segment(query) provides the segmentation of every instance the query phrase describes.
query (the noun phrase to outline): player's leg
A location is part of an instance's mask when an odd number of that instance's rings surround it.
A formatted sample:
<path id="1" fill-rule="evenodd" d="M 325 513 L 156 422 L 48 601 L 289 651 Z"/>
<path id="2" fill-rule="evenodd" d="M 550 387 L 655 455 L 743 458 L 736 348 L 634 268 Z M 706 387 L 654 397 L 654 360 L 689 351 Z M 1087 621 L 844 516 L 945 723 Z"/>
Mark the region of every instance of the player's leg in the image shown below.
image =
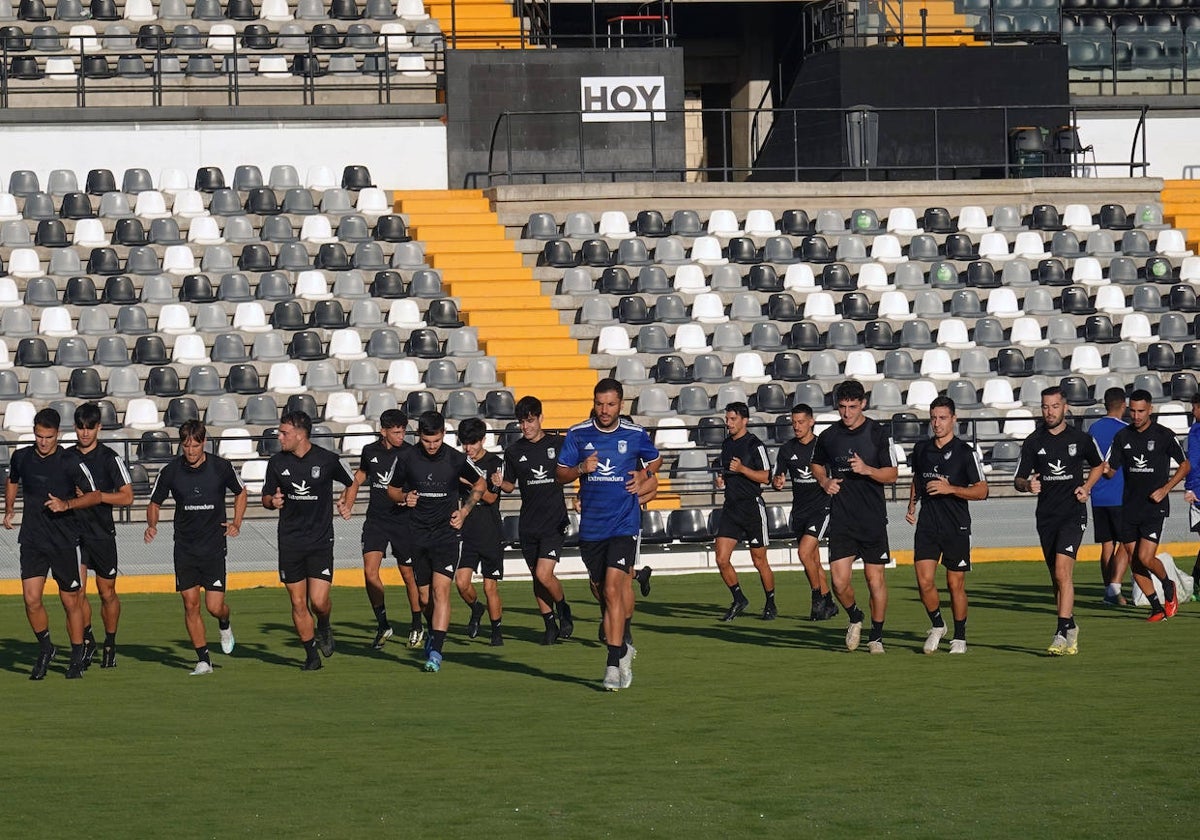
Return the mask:
<path id="1" fill-rule="evenodd" d="M 732 564 L 732 556 L 737 544 L 737 539 L 730 536 L 718 536 L 714 541 L 715 559 L 720 574 L 724 583 L 728 587 L 732 597 L 732 602 L 722 617 L 721 621 L 731 621 L 744 611 L 749 606 L 749 601 L 740 587 L 738 576 Z"/>
<path id="2" fill-rule="evenodd" d="M 869 562 L 877 556 L 876 551 L 868 551 L 864 557 L 864 574 L 868 587 L 870 600 L 871 626 L 868 646 L 871 653 L 883 653 L 882 639 L 888 601 L 888 594 L 885 575 L 886 567 L 884 562 Z"/>
<path id="3" fill-rule="evenodd" d="M 777 615 L 777 608 L 775 602 L 775 580 L 773 571 L 769 565 L 766 545 L 750 548 L 750 556 L 753 564 L 758 572 L 765 596 L 765 604 L 762 616 L 763 620 L 773 620 Z"/>
<path id="4" fill-rule="evenodd" d="M 966 653 L 966 626 L 968 610 L 968 600 L 965 586 L 966 572 L 947 569 L 946 576 L 947 587 L 949 591 L 954 625 L 954 634 L 951 644 L 950 653 Z"/>
<path id="5" fill-rule="evenodd" d="M 305 652 L 305 662 L 301 665 L 301 670 L 316 670 L 322 667 L 315 635 L 315 625 L 309 605 L 309 578 L 302 578 L 296 581 L 284 581 L 290 600 L 292 621 Z"/>
<path id="6" fill-rule="evenodd" d="M 479 557 L 473 553 L 469 558 L 465 553 L 460 560 L 454 576 L 454 582 L 460 596 L 470 609 L 470 614 L 467 626 L 467 634 L 469 638 L 476 638 L 479 633 L 482 616 L 486 610 L 486 605 L 479 599 L 477 590 L 472 581 L 474 573 L 479 564 Z"/>
<path id="7" fill-rule="evenodd" d="M 856 603 L 856 598 L 852 582 L 852 566 L 856 555 L 852 553 L 837 557 L 835 553 L 845 549 L 843 545 L 831 543 L 830 575 L 832 588 L 835 596 L 845 609 L 848 617 L 848 624 L 845 637 L 845 643 L 848 650 L 856 650 L 859 646 L 864 615 Z"/>
<path id="8" fill-rule="evenodd" d="M 199 584 L 180 590 L 184 613 L 185 627 L 197 658 L 197 663 L 192 672 L 193 675 L 204 675 L 212 673 L 212 668 L 210 654 L 207 646 L 206 633 L 201 612 L 201 588 Z"/>
<path id="9" fill-rule="evenodd" d="M 536 561 L 534 572 L 536 581 L 535 592 L 545 628 L 542 644 L 552 644 L 561 638 L 568 638 L 573 632 L 573 616 L 565 599 L 562 585 L 556 575 L 557 560 L 553 558 L 539 557 Z"/>
<path id="10" fill-rule="evenodd" d="M 492 646 L 499 646 L 503 644 L 502 626 L 503 612 L 503 604 L 499 589 L 498 579 L 491 576 L 485 576 L 483 583 L 487 609 L 491 627 L 491 638 L 490 642 Z"/>
<path id="11" fill-rule="evenodd" d="M 43 598 L 46 579 L 46 574 L 36 575 L 27 566 L 27 553 L 22 545 L 22 592 L 26 616 L 39 646 L 39 654 L 30 676 L 30 680 L 43 680 L 56 650 L 51 640 L 48 615 L 45 609 Z"/>
<path id="12" fill-rule="evenodd" d="M 431 584 L 431 595 L 433 611 L 428 658 L 424 667 L 426 671 L 435 672 L 440 670 L 443 646 L 450 622 L 451 614 L 451 601 L 452 577 L 442 572 L 439 565 L 433 572 Z"/>
<path id="13" fill-rule="evenodd" d="M 308 598 L 315 621 L 315 634 L 320 652 L 323 656 L 328 657 L 334 653 L 336 647 L 332 632 L 331 621 L 331 591 L 332 585 L 331 581 L 323 576 L 310 576 L 308 580 Z"/>
<path id="14" fill-rule="evenodd" d="M 81 606 L 84 624 L 84 640 L 85 644 L 84 655 L 84 662 L 90 665 L 96 646 L 94 632 L 92 627 L 93 613 L 90 601 L 87 594 L 90 567 L 86 561 L 86 548 L 81 546 L 80 550 L 81 558 L 79 565 L 79 579 L 81 586 L 80 592 L 81 596 Z M 97 589 L 99 589 L 99 583 L 97 579 Z"/>
<path id="15" fill-rule="evenodd" d="M 819 536 L 802 531 L 798 536 L 797 545 L 797 554 L 810 586 L 811 596 L 810 620 L 816 621 L 828 619 L 837 614 L 837 608 L 827 582 L 825 572 L 820 562 L 819 547 Z"/>
<path id="16" fill-rule="evenodd" d="M 1152 619 L 1160 610 L 1163 618 L 1176 614 L 1178 606 L 1176 586 L 1167 573 L 1164 564 L 1157 557 L 1158 541 L 1143 535 L 1139 540 L 1135 549 L 1138 563 L 1141 567 L 1145 584 L 1143 591 L 1150 602 Z M 1162 586 L 1163 598 L 1159 599 L 1149 576 L 1157 577 Z M 1161 526 L 1151 531 L 1156 535 L 1161 533 Z"/>
<path id="17" fill-rule="evenodd" d="M 1067 655 L 1076 653 L 1078 631 L 1073 617 L 1074 595 L 1073 574 L 1075 562 L 1075 556 L 1060 552 L 1055 555 L 1053 572 L 1056 597 L 1056 606 L 1057 622 L 1056 635 L 1047 651 L 1053 655 Z"/>
<path id="18" fill-rule="evenodd" d="M 624 634 L 624 617 L 626 613 L 626 597 L 631 594 L 628 571 L 607 564 L 607 554 L 609 547 L 606 540 L 597 548 L 602 556 L 601 560 L 604 564 L 603 589 L 605 599 L 608 606 L 604 617 L 606 638 L 608 639 L 604 687 L 610 690 L 617 690 L 624 687 L 621 675 L 622 659 L 627 665 L 632 658 L 623 638 Z"/>
<path id="19" fill-rule="evenodd" d="M 365 590 L 376 622 L 376 633 L 371 646 L 376 649 L 382 648 L 385 639 L 392 635 L 392 629 L 386 613 L 385 590 L 381 575 L 381 569 L 385 551 L 381 547 L 376 551 L 376 546 L 367 542 L 368 537 L 364 532 L 363 570 Z"/>
<path id="20" fill-rule="evenodd" d="M 940 608 L 940 597 L 936 584 L 936 573 L 938 562 L 936 558 L 924 556 L 914 560 L 914 568 L 920 600 L 929 617 L 931 625 L 926 637 L 923 648 L 924 652 L 928 654 L 935 653 L 947 630 Z"/>
<path id="21" fill-rule="evenodd" d="M 1106 601 L 1111 593 L 1112 599 L 1117 605 L 1126 605 L 1126 600 L 1121 593 L 1122 584 L 1126 574 L 1130 570 L 1131 556 L 1125 546 L 1117 541 L 1114 545 L 1114 552 L 1110 565 L 1109 576 L 1106 583 Z"/>

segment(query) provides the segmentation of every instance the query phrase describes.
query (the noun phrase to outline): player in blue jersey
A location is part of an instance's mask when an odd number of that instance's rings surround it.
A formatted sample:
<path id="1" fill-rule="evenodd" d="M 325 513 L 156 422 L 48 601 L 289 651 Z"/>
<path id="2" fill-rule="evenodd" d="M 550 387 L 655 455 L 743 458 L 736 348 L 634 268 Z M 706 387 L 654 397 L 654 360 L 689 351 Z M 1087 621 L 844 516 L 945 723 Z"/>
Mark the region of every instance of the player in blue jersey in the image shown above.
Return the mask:
<path id="1" fill-rule="evenodd" d="M 1192 396 L 1191 407 L 1193 421 L 1187 437 L 1186 454 L 1191 464 L 1200 464 L 1200 392 Z M 1200 524 L 1196 524 L 1195 516 L 1197 507 L 1200 507 L 1200 468 L 1189 472 L 1185 479 L 1185 499 L 1189 505 L 1189 525 L 1192 531 L 1200 531 Z M 1192 573 L 1193 579 L 1200 582 L 1200 551 L 1198 551 Z"/>
<path id="2" fill-rule="evenodd" d="M 1125 599 L 1120 593 L 1122 582 L 1130 561 L 1118 536 L 1122 530 L 1122 514 L 1123 474 L 1117 471 L 1111 478 L 1101 478 L 1092 490 L 1091 499 L 1093 517 L 1094 537 L 1101 549 L 1100 560 L 1101 575 L 1105 586 L 1104 603 L 1112 605 L 1125 605 Z M 1107 458 L 1115 435 L 1127 425 L 1123 419 L 1126 409 L 1125 391 L 1118 386 L 1105 390 L 1104 397 L 1106 415 L 1092 423 L 1088 430 L 1103 457 Z"/>
<path id="3" fill-rule="evenodd" d="M 556 480 L 564 485 L 579 480 L 581 509 L 580 550 L 590 578 L 602 597 L 607 653 L 604 688 L 613 691 L 628 687 L 632 680 L 631 663 L 636 650 L 624 642 L 626 620 L 633 614 L 633 595 L 630 578 L 636 561 L 641 525 L 640 497 L 647 492 L 662 459 L 644 428 L 621 418 L 623 388 L 616 379 L 604 378 L 594 388 L 594 413 L 589 420 L 574 426 L 568 432 L 558 458 Z"/>

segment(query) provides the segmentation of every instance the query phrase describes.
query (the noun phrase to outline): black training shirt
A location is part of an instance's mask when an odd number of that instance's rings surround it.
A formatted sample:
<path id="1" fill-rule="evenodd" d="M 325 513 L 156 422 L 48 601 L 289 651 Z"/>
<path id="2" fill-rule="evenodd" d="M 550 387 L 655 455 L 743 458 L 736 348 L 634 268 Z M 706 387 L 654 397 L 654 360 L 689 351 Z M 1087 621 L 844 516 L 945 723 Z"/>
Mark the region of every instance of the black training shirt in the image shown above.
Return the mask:
<path id="1" fill-rule="evenodd" d="M 1035 473 L 1039 476 L 1041 486 L 1036 505 L 1036 518 L 1039 523 L 1074 521 L 1087 522 L 1087 505 L 1076 498 L 1074 491 L 1085 483 L 1090 469 L 1101 464 L 1103 460 L 1094 439 L 1088 434 L 1068 425 L 1058 435 L 1048 432 L 1043 423 L 1023 441 L 1016 471 L 1016 477 L 1027 479 Z"/>
<path id="2" fill-rule="evenodd" d="M 11 456 L 8 482 L 20 485 L 23 499 L 23 514 L 18 539 L 21 544 L 42 547 L 59 552 L 72 549 L 79 544 L 82 525 L 80 511 L 71 510 L 54 513 L 44 506 L 50 495 L 65 501 L 75 498 L 77 487 L 85 492 L 92 492 L 96 488 L 89 471 L 76 454 L 59 446 L 44 459 L 38 454 L 34 445 L 18 448 Z"/>
<path id="3" fill-rule="evenodd" d="M 807 443 L 801 443 L 798 439 L 793 438 L 784 443 L 779 450 L 773 475 L 785 475 L 791 483 L 793 499 L 792 501 L 793 513 L 803 515 L 807 518 L 812 514 L 828 511 L 830 498 L 820 487 L 811 471 L 811 459 L 817 443 L 815 436 Z"/>
<path id="4" fill-rule="evenodd" d="M 823 466 L 829 479 L 841 479 L 840 492 L 830 497 L 830 520 L 831 532 L 852 534 L 864 540 L 885 539 L 887 518 L 884 491 L 884 485 L 867 476 L 854 473 L 850 466 L 850 458 L 857 454 L 867 466 L 878 468 L 895 466 L 891 455 L 889 439 L 883 427 L 872 418 L 864 418 L 864 422 L 851 431 L 839 420 L 819 435 L 811 463 Z"/>
<path id="5" fill-rule="evenodd" d="M 394 472 L 394 465 L 401 452 L 410 447 L 387 447 L 381 440 L 367 445 L 363 448 L 358 469 L 366 474 L 369 487 L 369 496 L 366 514 L 367 518 L 389 525 L 406 523 L 408 508 L 391 500 L 387 490 Z"/>
<path id="6" fill-rule="evenodd" d="M 89 453 L 82 453 L 77 445 L 71 449 L 87 467 L 96 485 L 96 489 L 105 493 L 112 493 L 133 482 L 128 469 L 122 458 L 108 446 L 98 443 Z M 99 537 L 115 535 L 115 530 L 112 505 L 103 503 L 79 511 L 83 535 Z"/>
<path id="7" fill-rule="evenodd" d="M 941 535 L 947 535 L 957 532 L 970 532 L 971 523 L 968 500 L 952 495 L 930 495 L 925 491 L 928 482 L 941 478 L 958 487 L 968 487 L 983 481 L 983 470 L 976 451 L 963 440 L 954 437 L 943 447 L 939 447 L 932 438 L 919 441 L 915 444 L 912 457 L 913 479 L 921 505 L 917 525 L 918 529 Z"/>
<path id="8" fill-rule="evenodd" d="M 1139 432 L 1131 425 L 1119 430 L 1114 438 L 1108 461 L 1113 470 L 1124 470 L 1123 517 L 1128 522 L 1139 522 L 1149 517 L 1165 516 L 1169 515 L 1169 494 L 1156 504 L 1150 498 L 1150 494 L 1166 484 L 1172 474 L 1171 460 L 1181 464 L 1187 459 L 1174 434 L 1157 422 L 1152 422 L 1144 432 Z"/>
<path id="9" fill-rule="evenodd" d="M 522 438 L 510 445 L 504 452 L 504 481 L 516 484 L 520 491 L 521 505 L 519 531 L 533 535 L 547 535 L 557 533 L 563 529 L 567 516 L 563 487 L 555 479 L 558 456 L 563 444 L 563 437 L 547 434 L 535 443 Z"/>
<path id="10" fill-rule="evenodd" d="M 161 506 L 169 495 L 175 502 L 174 525 L 174 538 L 176 545 L 186 549 L 190 553 L 202 556 L 223 553 L 226 547 L 226 540 L 223 524 L 231 521 L 228 517 L 226 494 L 238 495 L 245 487 L 231 462 L 217 455 L 206 452 L 204 461 L 196 467 L 191 467 L 182 456 L 166 464 L 158 475 L 151 493 L 151 502 Z"/>
<path id="11" fill-rule="evenodd" d="M 757 499 L 762 496 L 762 485 L 739 473 L 731 472 L 729 468 L 732 460 L 737 457 L 747 469 L 770 472 L 769 458 L 763 443 L 754 435 L 748 432 L 736 439 L 728 435 L 723 441 L 719 460 L 719 464 L 724 482 L 725 503 L 729 504 Z"/>
<path id="12" fill-rule="evenodd" d="M 290 452 L 279 452 L 269 458 L 263 490 L 264 495 L 272 495 L 281 488 L 286 501 L 281 509 L 277 529 L 279 550 L 302 551 L 332 545 L 334 538 L 332 522 L 333 510 L 333 481 L 349 486 L 353 481 L 336 454 L 314 443 L 302 459 Z"/>
<path id="13" fill-rule="evenodd" d="M 396 463 L 396 467 L 390 485 L 409 491 L 416 490 L 418 494 L 417 505 L 411 509 L 411 524 L 413 529 L 426 532 L 443 530 L 454 532 L 450 522 L 451 516 L 459 508 L 460 478 L 473 482 L 478 479 L 478 473 L 467 463 L 468 459 L 464 453 L 443 443 L 434 455 L 428 455 L 420 444 L 404 447 Z"/>

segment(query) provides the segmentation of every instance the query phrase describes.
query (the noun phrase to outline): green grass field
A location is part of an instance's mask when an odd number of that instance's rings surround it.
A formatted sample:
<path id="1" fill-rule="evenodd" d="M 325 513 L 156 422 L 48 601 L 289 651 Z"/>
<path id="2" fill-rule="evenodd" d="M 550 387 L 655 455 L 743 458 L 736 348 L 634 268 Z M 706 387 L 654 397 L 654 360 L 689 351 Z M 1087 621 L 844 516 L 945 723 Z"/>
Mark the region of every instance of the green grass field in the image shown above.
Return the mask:
<path id="1" fill-rule="evenodd" d="M 927 622 L 907 566 L 888 572 L 892 596 L 884 657 L 843 650 L 844 616 L 819 625 L 807 622 L 808 592 L 801 574 L 779 575 L 780 620 L 717 622 L 729 595 L 715 575 L 656 578 L 652 596 L 639 604 L 634 685 L 615 695 L 598 690 L 604 654 L 596 638 L 596 611 L 580 582 L 567 585 L 577 605 L 577 638 L 549 649 L 535 644 L 540 626 L 526 583 L 506 583 L 508 644 L 496 650 L 461 633 L 466 610 L 457 602 L 443 672 L 431 676 L 397 638 L 382 652 L 369 651 L 370 613 L 361 590 L 335 589 L 334 616 L 339 650 L 319 673 L 303 674 L 282 589 L 230 593 L 238 648 L 210 677 L 188 677 L 192 658 L 176 596 L 125 596 L 118 668 L 66 682 L 62 657 L 42 684 L 26 680 L 35 650 L 18 598 L 0 598 L 0 791 L 4 837 L 562 837 L 1103 837 L 1185 832 L 1198 814 L 1200 773 L 1188 755 L 1195 740 L 1200 605 L 1188 604 L 1166 624 L 1145 624 L 1143 610 L 1100 607 L 1096 564 L 1080 565 L 1080 655 L 1056 660 L 1042 653 L 1055 627 L 1044 566 L 1031 564 L 984 564 L 973 573 L 968 655 L 926 657 L 919 652 Z M 403 592 L 388 595 L 394 624 L 407 623 Z M 742 577 L 755 609 L 763 602 L 752 571 Z M 65 643 L 60 607 L 50 604 L 55 641 Z"/>

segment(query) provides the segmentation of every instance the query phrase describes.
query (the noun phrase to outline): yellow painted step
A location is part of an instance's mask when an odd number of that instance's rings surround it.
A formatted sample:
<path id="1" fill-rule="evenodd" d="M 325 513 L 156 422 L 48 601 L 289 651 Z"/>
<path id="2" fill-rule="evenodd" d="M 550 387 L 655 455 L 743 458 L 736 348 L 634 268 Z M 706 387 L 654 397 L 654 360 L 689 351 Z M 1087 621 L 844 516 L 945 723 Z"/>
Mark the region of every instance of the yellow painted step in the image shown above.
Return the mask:
<path id="1" fill-rule="evenodd" d="M 575 386 L 594 386 L 598 379 L 597 371 L 590 369 L 552 369 L 540 371 L 534 370 L 523 370 L 511 372 L 508 382 L 512 386 L 523 386 L 532 388 L 542 386 L 550 387 Z"/>
<path id="2" fill-rule="evenodd" d="M 578 344 L 575 339 L 557 339 L 522 338 L 518 339 L 500 339 L 488 342 L 489 352 L 493 355 L 505 355 L 518 357 L 537 354 L 554 355 L 570 355 L 578 352 Z"/>
<path id="3" fill-rule="evenodd" d="M 459 210 L 475 212 L 487 212 L 491 210 L 490 204 L 486 198 L 480 197 L 446 197 L 442 198 L 430 197 L 407 198 L 402 197 L 395 202 L 398 212 L 410 214 L 433 213 L 443 213 L 453 210 Z"/>
<path id="4" fill-rule="evenodd" d="M 578 386 L 555 386 L 536 383 L 529 385 L 514 385 L 506 381 L 507 387 L 511 389 L 517 398 L 529 394 L 535 395 L 545 403 L 549 401 L 560 402 L 583 402 L 585 398 L 580 396 L 583 392 L 590 393 L 590 389 L 594 387 L 595 380 L 583 390 Z M 579 416 L 575 422 L 583 418 Z"/>
<path id="5" fill-rule="evenodd" d="M 503 280 L 530 280 L 532 275 L 530 269 L 523 266 L 495 267 L 491 266 L 483 267 L 452 266 L 443 268 L 442 274 L 444 283 L 453 282 L 465 282 L 469 283 L 498 281 Z"/>
<path id="6" fill-rule="evenodd" d="M 549 428 L 566 429 L 575 424 L 586 420 L 590 415 L 593 405 L 591 399 L 586 400 L 554 401 L 542 400 L 545 419 L 544 425 Z"/>
<path id="7" fill-rule="evenodd" d="M 472 236 L 457 239 L 422 240 L 432 244 L 426 250 L 439 255 L 446 254 L 490 254 L 508 258 L 517 253 L 503 240 L 499 241 L 484 239 L 478 239 Z M 474 233 L 473 229 L 468 228 L 464 230 L 465 235 Z"/>
<path id="8" fill-rule="evenodd" d="M 570 332 L 571 326 L 564 324 L 531 324 L 527 321 L 517 322 L 510 320 L 510 326 L 488 326 L 487 331 L 487 340 L 525 339 L 530 338 L 571 338 Z"/>
<path id="9" fill-rule="evenodd" d="M 496 358 L 498 369 L 507 371 L 509 376 L 519 371 L 558 370 L 588 370 L 588 358 L 580 354 L 555 353 L 551 354 L 525 354 L 515 353 L 510 350 L 496 353 L 489 349 L 488 352 Z M 485 345 L 486 341 L 481 339 L 480 344 Z"/>
<path id="10" fill-rule="evenodd" d="M 492 249 L 514 251 L 512 241 L 506 238 L 503 228 L 493 225 L 482 225 L 465 222 L 460 224 L 450 225 L 433 225 L 423 224 L 418 227 L 409 227 L 409 235 L 426 243 L 434 243 L 462 241 L 486 242 Z"/>
<path id="11" fill-rule="evenodd" d="M 526 328 L 563 327 L 569 330 L 569 326 L 562 324 L 558 312 L 553 310 L 520 309 L 522 310 L 503 310 L 487 311 L 475 310 L 464 313 L 464 317 L 471 326 L 488 327 L 493 329 L 508 328 L 519 322 Z"/>
<path id="12" fill-rule="evenodd" d="M 456 21 L 461 31 L 467 24 L 482 20 L 505 19 L 509 20 L 513 19 L 512 7 L 506 5 L 472 5 L 456 4 Z M 451 18 L 451 6 L 428 6 L 429 14 L 439 17 Z"/>
<path id="13" fill-rule="evenodd" d="M 517 297 L 511 296 L 488 299 L 484 299 L 472 297 L 460 297 L 463 303 L 462 309 L 467 309 L 469 304 L 470 309 L 474 311 L 502 310 L 508 311 L 525 306 L 532 308 L 536 307 L 540 301 L 534 296 Z"/>
<path id="14" fill-rule="evenodd" d="M 490 210 L 485 211 L 446 212 L 425 212 L 410 215 L 418 215 L 422 226 L 473 225 L 494 225 L 498 222 L 496 214 Z"/>
<path id="15" fill-rule="evenodd" d="M 427 255 L 431 266 L 438 268 L 474 268 L 485 269 L 522 267 L 523 263 L 521 255 L 513 252 L 505 254 L 437 254 Z"/>

